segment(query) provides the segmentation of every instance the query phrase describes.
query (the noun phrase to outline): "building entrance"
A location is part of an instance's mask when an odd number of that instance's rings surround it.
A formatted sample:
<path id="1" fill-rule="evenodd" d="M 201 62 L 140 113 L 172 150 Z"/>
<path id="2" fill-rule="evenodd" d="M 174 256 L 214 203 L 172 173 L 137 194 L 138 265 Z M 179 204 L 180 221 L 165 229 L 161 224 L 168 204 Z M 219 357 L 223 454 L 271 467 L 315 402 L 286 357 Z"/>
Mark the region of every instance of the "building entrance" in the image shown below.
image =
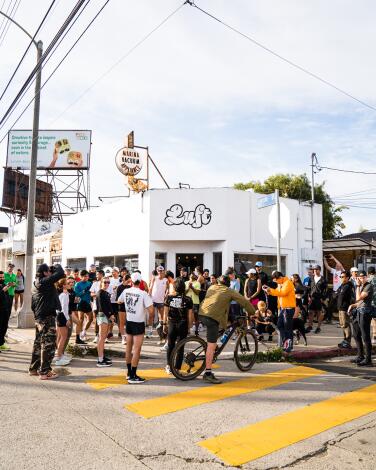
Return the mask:
<path id="1" fill-rule="evenodd" d="M 177 254 L 176 255 L 176 276 L 179 276 L 180 270 L 183 267 L 187 268 L 189 274 L 194 271 L 195 267 L 200 266 L 203 270 L 203 254 L 179 253 Z"/>

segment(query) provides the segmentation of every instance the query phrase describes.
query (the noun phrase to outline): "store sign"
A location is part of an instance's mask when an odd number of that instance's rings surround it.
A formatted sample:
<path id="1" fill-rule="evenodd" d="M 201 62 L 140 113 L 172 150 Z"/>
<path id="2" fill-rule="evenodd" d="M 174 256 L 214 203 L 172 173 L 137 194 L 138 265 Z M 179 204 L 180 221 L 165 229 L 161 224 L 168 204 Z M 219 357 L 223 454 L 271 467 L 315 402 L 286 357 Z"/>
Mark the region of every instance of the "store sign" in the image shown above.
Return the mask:
<path id="1" fill-rule="evenodd" d="M 37 165 L 38 169 L 71 169 L 73 170 L 89 168 L 89 164 L 91 143 L 91 131 L 85 130 L 40 130 L 38 134 L 38 156 Z M 6 167 L 15 168 L 26 170 L 30 169 L 31 160 L 32 138 L 32 130 L 11 130 L 8 134 L 8 141 L 7 158 Z"/>
<path id="2" fill-rule="evenodd" d="M 125 147 L 118 151 L 115 158 L 115 162 L 117 167 L 120 172 L 126 176 L 133 176 L 138 174 L 141 170 L 144 162 L 147 158 L 147 149 Z"/>
<path id="3" fill-rule="evenodd" d="M 209 224 L 212 218 L 212 213 L 211 209 L 207 207 L 203 204 L 198 204 L 193 211 L 184 211 L 182 206 L 179 204 L 173 204 L 166 212 L 166 216 L 164 220 L 165 224 L 170 226 L 177 225 L 188 225 L 196 229 L 200 229 L 205 225 Z"/>

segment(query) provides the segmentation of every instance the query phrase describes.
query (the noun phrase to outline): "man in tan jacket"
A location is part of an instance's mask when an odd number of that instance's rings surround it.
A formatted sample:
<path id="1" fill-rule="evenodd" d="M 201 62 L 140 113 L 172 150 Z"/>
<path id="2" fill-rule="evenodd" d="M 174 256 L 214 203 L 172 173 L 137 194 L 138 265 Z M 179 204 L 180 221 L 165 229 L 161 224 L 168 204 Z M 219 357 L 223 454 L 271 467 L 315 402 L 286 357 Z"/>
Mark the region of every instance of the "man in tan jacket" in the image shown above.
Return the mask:
<path id="1" fill-rule="evenodd" d="M 248 300 L 236 291 L 229 288 L 230 284 L 230 280 L 229 276 L 222 275 L 218 280 L 218 284 L 211 286 L 208 290 L 205 298 L 200 307 L 199 315 L 199 319 L 207 328 L 206 370 L 203 379 L 204 381 L 217 384 L 222 382 L 215 377 L 211 370 L 214 353 L 217 345 L 217 341 L 219 332 L 219 328 L 224 329 L 227 327 L 228 319 L 228 314 L 231 301 L 235 301 L 251 315 L 255 313 L 255 310 Z"/>

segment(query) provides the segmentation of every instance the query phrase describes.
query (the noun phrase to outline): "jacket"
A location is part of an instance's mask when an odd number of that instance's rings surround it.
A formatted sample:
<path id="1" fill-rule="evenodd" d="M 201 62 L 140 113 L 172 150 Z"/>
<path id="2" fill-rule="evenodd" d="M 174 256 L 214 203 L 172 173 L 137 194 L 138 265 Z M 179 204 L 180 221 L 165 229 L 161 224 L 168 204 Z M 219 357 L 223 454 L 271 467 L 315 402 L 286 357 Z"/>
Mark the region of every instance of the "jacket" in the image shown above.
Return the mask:
<path id="1" fill-rule="evenodd" d="M 215 320 L 218 322 L 221 328 L 227 328 L 228 314 L 231 301 L 235 301 L 250 314 L 254 314 L 255 310 L 254 308 L 247 299 L 237 292 L 221 284 L 219 284 L 210 286 L 200 307 L 199 315 L 206 316 Z"/>
<path id="2" fill-rule="evenodd" d="M 269 294 L 270 295 L 278 297 L 278 304 L 281 309 L 295 308 L 296 306 L 295 288 L 293 282 L 287 277 L 282 278 L 283 282 L 275 289 L 270 289 Z"/>
<path id="3" fill-rule="evenodd" d="M 42 320 L 49 316 L 56 316 L 56 310 L 61 309 L 60 303 L 55 285 L 56 282 L 65 277 L 64 271 L 60 265 L 56 265 L 56 271 L 48 277 L 39 278 L 33 283 L 32 292 L 32 303 L 31 308 L 34 313 L 35 319 Z"/>
<path id="4" fill-rule="evenodd" d="M 345 283 L 340 285 L 340 286 L 337 291 L 337 305 L 338 311 L 347 311 L 350 304 L 351 304 L 356 301 L 355 300 L 352 283 L 351 282 L 347 282 Z"/>
<path id="5" fill-rule="evenodd" d="M 320 301 L 325 299 L 327 295 L 327 282 L 322 275 L 319 280 L 318 279 L 317 283 L 313 277 L 310 288 L 310 295 L 313 300 L 320 300 Z"/>
<path id="6" fill-rule="evenodd" d="M 97 292 L 96 297 L 97 313 L 103 313 L 108 319 L 113 314 L 110 294 L 106 291 L 102 289 L 101 289 Z"/>

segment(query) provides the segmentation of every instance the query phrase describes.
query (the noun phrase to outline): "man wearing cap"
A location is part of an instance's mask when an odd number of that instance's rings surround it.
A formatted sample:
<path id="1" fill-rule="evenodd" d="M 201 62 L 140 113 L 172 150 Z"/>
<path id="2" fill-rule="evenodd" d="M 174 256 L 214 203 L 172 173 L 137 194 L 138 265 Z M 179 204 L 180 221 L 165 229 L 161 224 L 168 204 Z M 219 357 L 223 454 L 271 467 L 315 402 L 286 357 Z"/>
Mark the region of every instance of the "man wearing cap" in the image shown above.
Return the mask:
<path id="1" fill-rule="evenodd" d="M 359 271 L 357 267 L 352 267 L 350 270 L 351 276 L 350 280 L 353 286 L 354 291 L 354 295 L 355 294 L 357 286 L 357 282 L 358 272 Z"/>
<path id="2" fill-rule="evenodd" d="M 321 266 L 317 264 L 313 266 L 314 275 L 311 284 L 310 291 L 309 314 L 309 321 L 308 326 L 306 330 L 307 333 L 312 331 L 314 318 L 316 315 L 318 323 L 314 333 L 317 334 L 321 332 L 321 324 L 324 317 L 324 314 L 322 310 L 322 302 L 325 298 L 327 294 L 327 283 L 325 279 L 321 274 Z"/>
<path id="3" fill-rule="evenodd" d="M 89 280 L 92 284 L 93 283 L 96 281 L 96 266 L 95 264 L 91 264 L 89 268 Z"/>
<path id="4" fill-rule="evenodd" d="M 139 384 L 145 382 L 145 379 L 138 376 L 137 371 L 145 330 L 145 309 L 148 313 L 148 324 L 152 326 L 154 314 L 153 302 L 148 294 L 140 289 L 141 276 L 138 272 L 134 272 L 131 276 L 133 287 L 124 290 L 118 299 L 118 303 L 124 303 L 127 318 L 126 327 L 126 352 L 127 376 L 128 383 L 133 384 Z"/>
<path id="5" fill-rule="evenodd" d="M 255 266 L 256 272 L 261 282 L 261 285 L 268 285 L 269 283 L 269 279 L 267 274 L 262 270 L 264 264 L 260 261 L 256 261 Z M 266 295 L 265 293 L 262 289 L 258 296 L 259 300 L 265 301 L 266 299 Z"/>
<path id="6" fill-rule="evenodd" d="M 280 310 L 277 322 L 277 327 L 280 333 L 280 341 L 284 351 L 291 352 L 293 348 L 293 318 L 296 306 L 295 287 L 291 280 L 278 271 L 273 271 L 272 276 L 273 280 L 278 284 L 278 288 L 274 289 L 264 285 L 263 289 L 268 295 L 277 296 Z"/>
<path id="7" fill-rule="evenodd" d="M 7 271 L 4 275 L 5 285 L 8 286 L 8 294 L 9 298 L 8 309 L 8 319 L 10 318 L 13 304 L 13 301 L 15 293 L 15 288 L 17 284 L 17 279 L 16 275 L 13 271 L 14 267 L 14 264 L 10 263 L 8 265 Z"/>
<path id="8" fill-rule="evenodd" d="M 56 346 L 56 310 L 61 309 L 55 283 L 65 276 L 64 271 L 60 264 L 55 264 L 54 269 L 50 269 L 48 265 L 44 263 L 38 267 L 36 278 L 33 284 L 32 291 L 32 300 L 31 307 L 35 317 L 35 330 L 36 334 L 32 354 L 31 363 L 29 369 L 29 374 L 35 376 L 39 374 L 41 380 L 57 379 L 57 374 L 52 371 L 51 364 L 53 359 Z"/>
<path id="9" fill-rule="evenodd" d="M 116 293 L 117 289 L 121 283 L 120 275 L 120 271 L 118 267 L 114 266 L 112 269 L 112 277 L 110 278 L 110 282 L 109 286 L 107 290 L 111 297 L 111 301 L 112 311 L 115 318 L 115 321 L 119 328 L 119 325 L 118 310 L 119 306 L 116 299 Z M 113 323 L 109 327 L 108 339 L 113 337 Z M 118 335 L 121 339 L 122 333 L 119 329 Z"/>

